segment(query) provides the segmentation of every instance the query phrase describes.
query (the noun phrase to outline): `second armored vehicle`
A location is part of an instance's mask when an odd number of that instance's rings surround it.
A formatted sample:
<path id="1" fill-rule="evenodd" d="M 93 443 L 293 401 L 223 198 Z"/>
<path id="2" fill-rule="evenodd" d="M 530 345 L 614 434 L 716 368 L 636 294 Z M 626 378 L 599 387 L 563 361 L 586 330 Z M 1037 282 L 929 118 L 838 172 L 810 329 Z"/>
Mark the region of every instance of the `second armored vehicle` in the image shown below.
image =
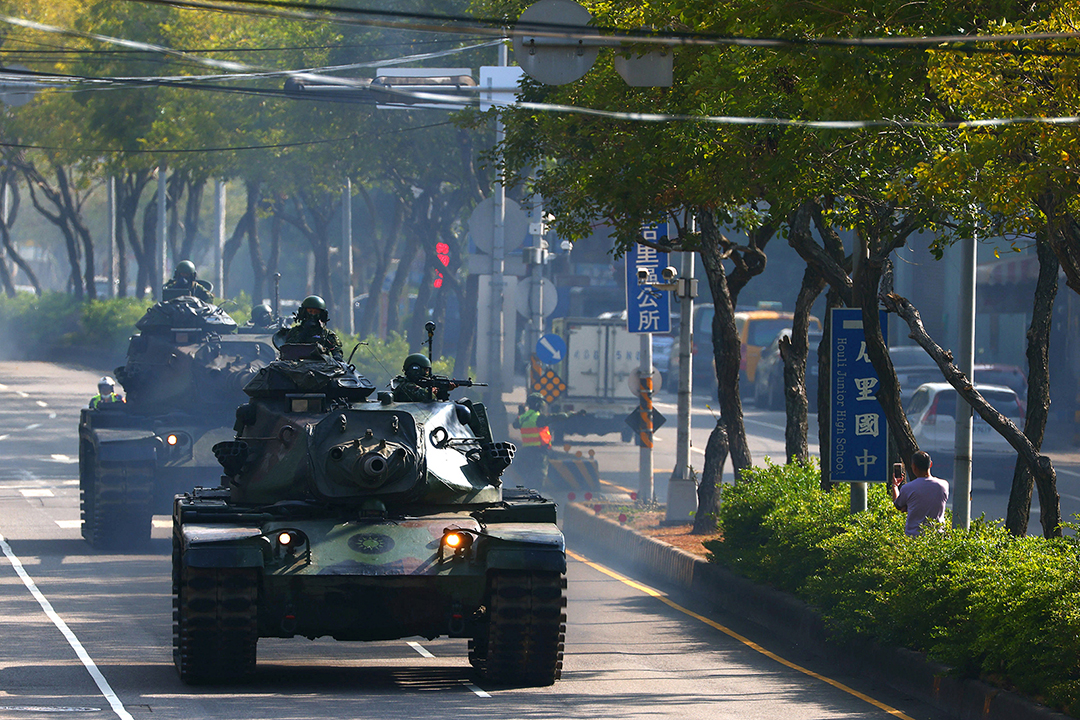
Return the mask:
<path id="1" fill-rule="evenodd" d="M 126 364 L 114 372 L 127 393 L 126 403 L 114 403 L 82 411 L 80 422 L 80 481 L 83 537 L 96 548 L 117 549 L 150 539 L 152 514 L 168 514 L 174 494 L 190 489 L 218 466 L 211 449 L 215 443 L 231 438 L 236 405 L 244 401 L 243 386 L 277 355 L 269 334 L 238 334 L 236 323 L 224 310 L 187 295 L 152 305 L 136 325 L 139 332 L 130 339 Z"/>

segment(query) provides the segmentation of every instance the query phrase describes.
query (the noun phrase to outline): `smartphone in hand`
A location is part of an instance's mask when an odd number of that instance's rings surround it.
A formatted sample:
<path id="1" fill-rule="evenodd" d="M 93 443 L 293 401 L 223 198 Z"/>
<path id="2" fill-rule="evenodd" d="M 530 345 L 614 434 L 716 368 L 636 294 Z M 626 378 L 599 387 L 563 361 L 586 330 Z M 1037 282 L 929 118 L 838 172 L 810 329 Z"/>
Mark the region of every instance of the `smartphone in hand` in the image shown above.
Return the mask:
<path id="1" fill-rule="evenodd" d="M 902 462 L 898 462 L 893 464 L 893 476 L 896 481 L 896 484 L 900 484 L 904 477 L 904 470 Z"/>

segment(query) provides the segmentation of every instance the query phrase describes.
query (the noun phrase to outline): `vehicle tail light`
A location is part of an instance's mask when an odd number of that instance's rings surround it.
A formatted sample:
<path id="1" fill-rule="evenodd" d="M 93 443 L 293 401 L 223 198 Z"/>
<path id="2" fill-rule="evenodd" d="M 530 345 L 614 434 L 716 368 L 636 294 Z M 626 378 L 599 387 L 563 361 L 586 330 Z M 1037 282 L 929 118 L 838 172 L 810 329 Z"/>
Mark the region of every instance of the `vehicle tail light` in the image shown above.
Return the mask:
<path id="1" fill-rule="evenodd" d="M 924 414 L 921 421 L 923 425 L 936 425 L 937 407 L 941 395 L 935 397 L 933 402 Z"/>

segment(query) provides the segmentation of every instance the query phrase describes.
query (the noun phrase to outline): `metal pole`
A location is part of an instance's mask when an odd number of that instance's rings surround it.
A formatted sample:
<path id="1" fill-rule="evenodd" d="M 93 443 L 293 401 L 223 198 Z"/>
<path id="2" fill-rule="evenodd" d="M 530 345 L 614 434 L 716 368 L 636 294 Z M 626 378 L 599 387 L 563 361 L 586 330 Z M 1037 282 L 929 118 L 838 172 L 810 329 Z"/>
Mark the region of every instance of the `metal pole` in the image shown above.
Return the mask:
<path id="1" fill-rule="evenodd" d="M 224 247 L 226 240 L 226 185 L 224 179 L 217 179 L 215 189 L 215 218 L 216 222 L 215 265 L 216 292 L 220 298 L 226 297 L 224 264 Z"/>
<path id="2" fill-rule="evenodd" d="M 868 507 L 868 485 L 864 482 L 851 482 L 850 487 L 850 509 L 852 514 L 866 511 Z M 857 235 L 853 253 L 853 278 L 857 276 L 861 264 L 869 260 L 869 249 L 867 240 L 861 233 Z M 855 304 L 860 307 L 863 300 L 860 292 L 854 299 Z M 877 304 L 875 299 L 874 306 L 876 311 Z"/>
<path id="3" fill-rule="evenodd" d="M 343 301 L 346 308 L 344 329 L 351 335 L 355 333 L 354 301 L 352 275 L 353 265 L 352 218 L 351 195 L 351 179 L 347 177 L 342 199 L 342 224 L 343 270 L 345 286 Z"/>
<path id="4" fill-rule="evenodd" d="M 953 527 L 967 529 L 970 524 L 972 433 L 973 422 L 971 406 L 958 395 L 956 409 L 953 511 Z M 959 353 L 956 359 L 958 366 L 973 381 L 975 329 L 976 257 L 976 241 L 973 237 L 969 242 L 963 242 L 959 320 L 960 324 Z"/>
<path id="5" fill-rule="evenodd" d="M 651 502 L 654 498 L 653 475 L 653 459 L 652 390 L 652 333 L 641 333 L 640 338 L 640 362 L 639 367 L 640 389 L 640 401 L 639 405 L 640 419 L 639 484 L 638 501 Z"/>
<path id="6" fill-rule="evenodd" d="M 505 235 L 505 213 L 506 191 L 501 181 L 497 180 L 494 189 L 493 199 L 494 205 L 493 219 L 492 272 L 490 287 L 489 366 L 491 371 L 486 405 L 497 413 L 496 417 L 502 417 L 505 413 L 498 413 L 496 402 L 501 407 L 503 390 L 505 386 L 503 360 L 503 326 Z M 504 43 L 499 46 L 499 67 L 505 67 L 508 63 L 508 46 Z M 504 138 L 504 127 L 502 121 L 497 119 L 495 129 L 496 146 L 501 144 Z M 498 427 L 496 434 L 503 432 L 503 427 Z"/>
<path id="7" fill-rule="evenodd" d="M 167 251 L 167 233 L 166 224 L 167 220 L 166 205 L 166 179 L 167 167 L 163 164 L 158 166 L 157 205 L 157 242 L 160 252 L 160 282 L 158 283 L 157 296 L 159 300 L 163 299 L 162 290 L 169 277 Z"/>
<path id="8" fill-rule="evenodd" d="M 108 297 L 114 298 L 118 296 L 118 277 L 116 221 L 116 184 L 115 176 L 110 175 L 107 180 L 107 229 L 109 241 L 108 252 L 108 270 L 107 274 L 109 287 Z"/>
<path id="9" fill-rule="evenodd" d="M 696 486 L 690 461 L 692 390 L 692 362 L 694 286 L 694 253 L 685 251 L 681 253 L 680 288 L 678 295 L 680 299 L 679 366 L 677 405 L 677 438 L 675 467 L 668 484 L 665 524 L 682 524 L 690 521 L 697 504 Z"/>

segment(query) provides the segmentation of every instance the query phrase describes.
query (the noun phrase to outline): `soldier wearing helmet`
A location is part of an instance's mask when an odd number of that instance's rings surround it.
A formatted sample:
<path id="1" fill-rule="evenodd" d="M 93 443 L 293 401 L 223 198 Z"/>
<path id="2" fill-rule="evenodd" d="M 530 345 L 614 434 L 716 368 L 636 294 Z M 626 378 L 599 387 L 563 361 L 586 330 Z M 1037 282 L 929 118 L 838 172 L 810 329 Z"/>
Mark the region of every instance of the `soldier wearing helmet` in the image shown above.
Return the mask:
<path id="1" fill-rule="evenodd" d="M 437 392 L 429 383 L 432 376 L 432 368 L 430 360 L 420 352 L 409 355 L 404 361 L 402 370 L 404 375 L 394 379 L 393 392 L 393 399 L 397 402 L 434 402 L 437 398 Z"/>
<path id="2" fill-rule="evenodd" d="M 163 287 L 162 300 L 169 300 L 184 296 L 191 296 L 208 303 L 213 303 L 212 284 L 198 279 L 195 265 L 189 260 L 183 260 L 176 265 L 173 276 Z"/>
<path id="3" fill-rule="evenodd" d="M 104 406 L 108 406 L 115 403 L 120 404 L 125 402 L 123 396 L 115 392 L 116 381 L 111 377 L 105 376 L 98 381 L 98 394 L 91 399 L 89 405 L 90 409 L 98 409 Z"/>
<path id="4" fill-rule="evenodd" d="M 250 320 L 248 324 L 249 328 L 269 330 L 278 328 L 278 324 L 274 316 L 272 308 L 268 304 L 264 303 L 254 307 L 251 313 Z"/>
<path id="5" fill-rule="evenodd" d="M 328 315 L 325 301 L 317 295 L 311 295 L 303 300 L 296 314 L 296 322 L 288 331 L 285 337 L 285 342 L 292 344 L 316 344 L 321 352 L 330 356 L 339 361 L 343 361 L 343 351 L 341 342 L 337 335 L 326 326 Z"/>

